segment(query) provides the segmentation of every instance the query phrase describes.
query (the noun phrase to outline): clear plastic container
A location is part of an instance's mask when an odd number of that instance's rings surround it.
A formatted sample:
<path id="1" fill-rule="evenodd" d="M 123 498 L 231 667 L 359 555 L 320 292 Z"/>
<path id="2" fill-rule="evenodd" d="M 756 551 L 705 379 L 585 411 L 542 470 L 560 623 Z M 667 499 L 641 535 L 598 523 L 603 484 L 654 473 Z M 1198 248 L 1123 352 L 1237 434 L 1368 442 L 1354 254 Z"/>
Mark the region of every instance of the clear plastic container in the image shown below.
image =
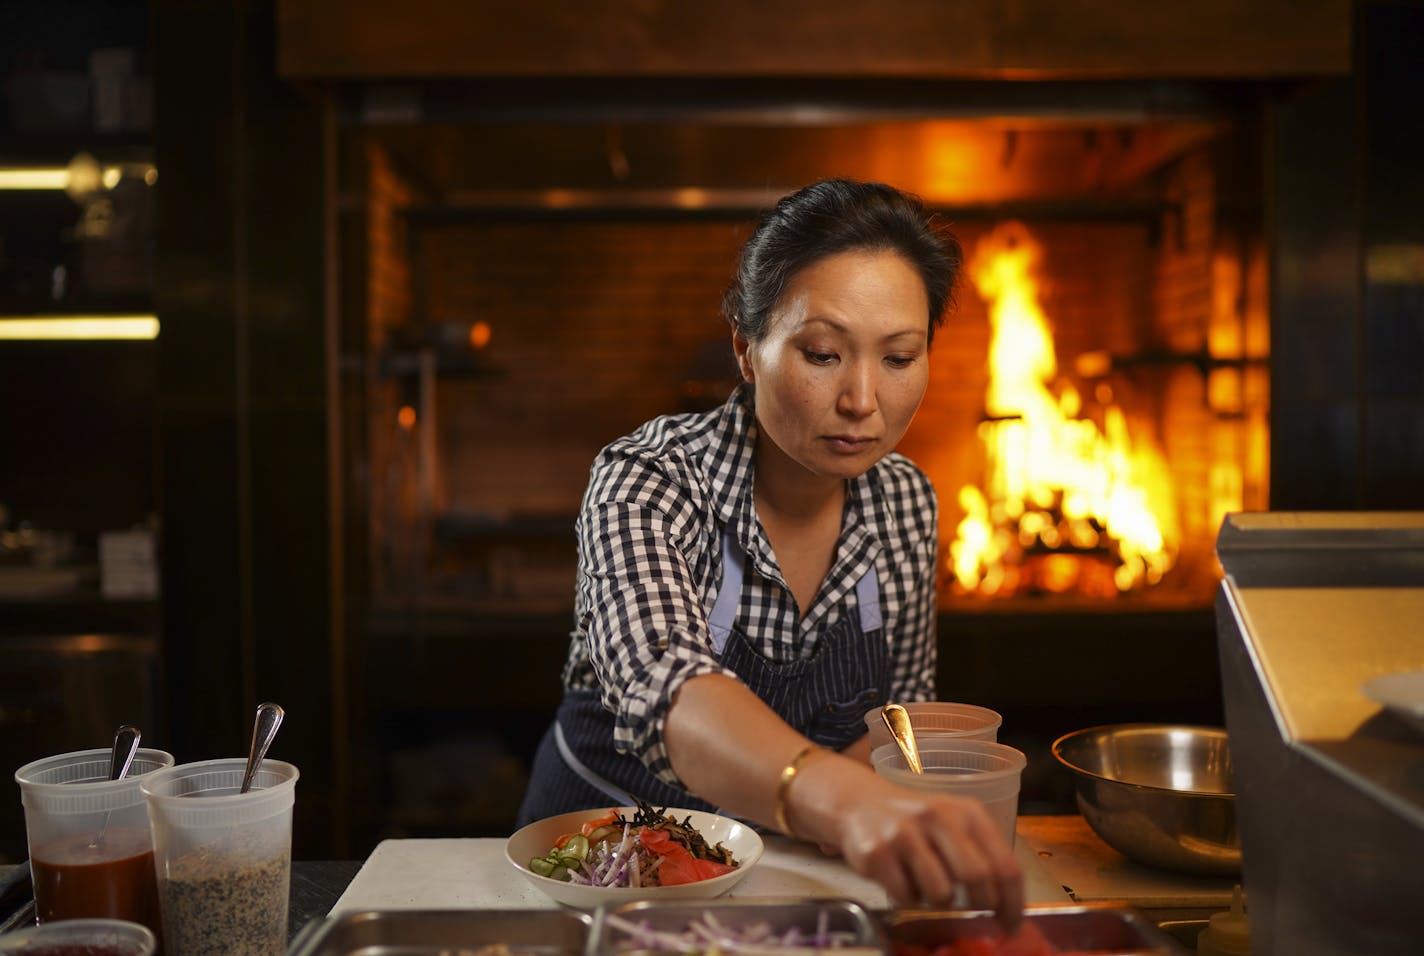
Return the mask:
<path id="1" fill-rule="evenodd" d="M 916 741 L 924 773 L 916 774 L 909 769 L 897 745 L 893 741 L 872 750 L 872 765 L 877 773 L 903 786 L 944 792 L 979 799 L 1010 844 L 1014 842 L 1018 801 L 1022 774 L 1027 762 L 1024 754 L 1015 748 L 995 742 L 960 738 L 933 737 Z"/>
<path id="2" fill-rule="evenodd" d="M 150 823 L 140 783 L 149 776 L 174 764 L 174 756 L 158 749 L 139 748 L 124 780 L 110 781 L 111 749 L 105 748 L 56 755 L 28 763 L 14 773 L 21 791 L 37 917 L 40 923 L 79 918 L 107 918 L 141 923 L 157 933 L 161 930 Z"/>
<path id="3" fill-rule="evenodd" d="M 156 952 L 157 938 L 148 927 L 129 921 L 113 919 L 90 919 L 86 918 L 54 922 L 0 935 L 0 954 L 23 954 L 27 956 L 62 956 L 81 952 L 87 956 L 151 956 Z"/>
<path id="4" fill-rule="evenodd" d="M 262 762 L 247 793 L 239 793 L 247 758 L 225 758 L 174 766 L 144 779 L 143 788 L 152 825 L 166 956 L 194 956 L 198 954 L 282 954 L 286 951 L 293 806 L 299 770 L 291 764 L 268 759 Z"/>
<path id="5" fill-rule="evenodd" d="M 911 702 L 903 705 L 917 739 L 932 737 L 948 737 L 995 741 L 1003 719 L 998 712 L 978 705 L 950 702 Z M 876 707 L 864 715 L 869 734 L 871 750 L 894 741 L 881 715 L 881 707 Z"/>

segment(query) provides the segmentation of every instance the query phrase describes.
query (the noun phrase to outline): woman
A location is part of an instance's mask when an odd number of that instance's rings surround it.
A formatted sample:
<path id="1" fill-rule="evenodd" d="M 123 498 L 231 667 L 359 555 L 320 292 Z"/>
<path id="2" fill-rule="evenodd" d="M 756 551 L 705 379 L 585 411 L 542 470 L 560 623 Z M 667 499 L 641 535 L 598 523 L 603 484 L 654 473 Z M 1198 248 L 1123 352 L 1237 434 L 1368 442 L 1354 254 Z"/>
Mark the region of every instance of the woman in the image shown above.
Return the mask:
<path id="1" fill-rule="evenodd" d="M 913 198 L 882 184 L 827 179 L 781 199 L 750 236 L 723 305 L 743 382 L 725 405 L 711 412 L 660 417 L 604 449 L 595 462 L 577 526 L 580 558 L 575 623 L 558 718 L 539 748 L 520 822 L 578 809 L 630 803 L 632 794 L 652 804 L 719 810 L 820 844 L 881 885 L 897 903 L 948 904 L 961 884 L 974 907 L 996 908 L 1012 924 L 1022 911 L 1022 877 L 1011 850 L 976 801 L 898 788 L 871 770 L 863 714 L 887 701 L 934 698 L 937 510 L 933 488 L 922 472 L 894 450 L 919 406 L 928 382 L 928 350 L 957 278 L 961 250 Z"/>

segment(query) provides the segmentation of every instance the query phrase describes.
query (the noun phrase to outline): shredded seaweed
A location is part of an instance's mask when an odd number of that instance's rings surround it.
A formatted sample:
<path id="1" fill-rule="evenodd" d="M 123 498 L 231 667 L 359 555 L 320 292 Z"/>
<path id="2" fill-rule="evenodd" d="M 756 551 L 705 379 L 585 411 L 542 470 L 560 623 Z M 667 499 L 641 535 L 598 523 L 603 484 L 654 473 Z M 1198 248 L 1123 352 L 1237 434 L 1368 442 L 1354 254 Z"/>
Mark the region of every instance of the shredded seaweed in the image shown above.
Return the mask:
<path id="1" fill-rule="evenodd" d="M 637 808 L 631 821 L 624 820 L 619 814 L 620 822 L 666 831 L 674 841 L 684 846 L 696 857 L 732 866 L 736 865 L 732 852 L 720 843 L 711 846 L 699 831 L 693 826 L 690 814 L 680 821 L 666 814 L 667 807 L 655 808 L 639 798 L 634 797 Z"/>

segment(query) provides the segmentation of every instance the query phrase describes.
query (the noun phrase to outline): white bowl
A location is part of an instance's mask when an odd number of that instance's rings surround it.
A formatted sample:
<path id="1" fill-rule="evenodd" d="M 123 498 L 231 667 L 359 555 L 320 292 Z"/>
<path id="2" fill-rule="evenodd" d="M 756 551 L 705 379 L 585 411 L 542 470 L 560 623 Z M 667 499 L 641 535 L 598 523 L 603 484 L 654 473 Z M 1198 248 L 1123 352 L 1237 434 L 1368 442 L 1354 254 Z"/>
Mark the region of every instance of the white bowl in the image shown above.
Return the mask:
<path id="1" fill-rule="evenodd" d="M 1380 675 L 1366 682 L 1362 689 L 1365 695 L 1384 706 L 1388 711 L 1420 732 L 1424 732 L 1424 670 L 1411 670 Z"/>
<path id="2" fill-rule="evenodd" d="M 528 868 L 529 860 L 548 854 L 558 836 L 579 830 L 582 823 L 603 815 L 604 810 L 585 810 L 550 817 L 525 826 L 513 834 L 506 843 L 506 858 L 532 885 L 561 904 L 581 909 L 592 909 L 603 903 L 618 903 L 643 899 L 664 900 L 713 898 L 728 892 L 755 866 L 763 853 L 764 845 L 761 836 L 748 825 L 726 817 L 694 810 L 668 808 L 665 815 L 681 820 L 690 816 L 692 825 L 711 845 L 722 844 L 731 852 L 738 865 L 733 871 L 711 879 L 666 887 L 657 886 L 636 888 L 588 886 L 564 882 L 536 874 Z M 629 820 L 636 811 L 634 807 L 617 808 Z"/>

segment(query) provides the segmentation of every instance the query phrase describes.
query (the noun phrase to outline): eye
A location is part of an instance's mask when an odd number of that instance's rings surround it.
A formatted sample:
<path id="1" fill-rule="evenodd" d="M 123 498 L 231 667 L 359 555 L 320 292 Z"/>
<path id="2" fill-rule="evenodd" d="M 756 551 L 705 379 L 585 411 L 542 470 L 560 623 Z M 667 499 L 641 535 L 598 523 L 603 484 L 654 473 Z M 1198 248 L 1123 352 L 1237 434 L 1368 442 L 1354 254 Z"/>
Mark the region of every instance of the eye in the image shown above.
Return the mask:
<path id="1" fill-rule="evenodd" d="M 803 353 L 806 357 L 808 361 L 815 365 L 819 365 L 823 366 L 831 364 L 836 356 L 832 353 L 819 351 L 814 349 L 803 349 Z"/>
<path id="2" fill-rule="evenodd" d="M 918 358 L 918 355 L 892 355 L 885 358 L 886 364 L 895 369 L 905 369 L 915 364 Z"/>

